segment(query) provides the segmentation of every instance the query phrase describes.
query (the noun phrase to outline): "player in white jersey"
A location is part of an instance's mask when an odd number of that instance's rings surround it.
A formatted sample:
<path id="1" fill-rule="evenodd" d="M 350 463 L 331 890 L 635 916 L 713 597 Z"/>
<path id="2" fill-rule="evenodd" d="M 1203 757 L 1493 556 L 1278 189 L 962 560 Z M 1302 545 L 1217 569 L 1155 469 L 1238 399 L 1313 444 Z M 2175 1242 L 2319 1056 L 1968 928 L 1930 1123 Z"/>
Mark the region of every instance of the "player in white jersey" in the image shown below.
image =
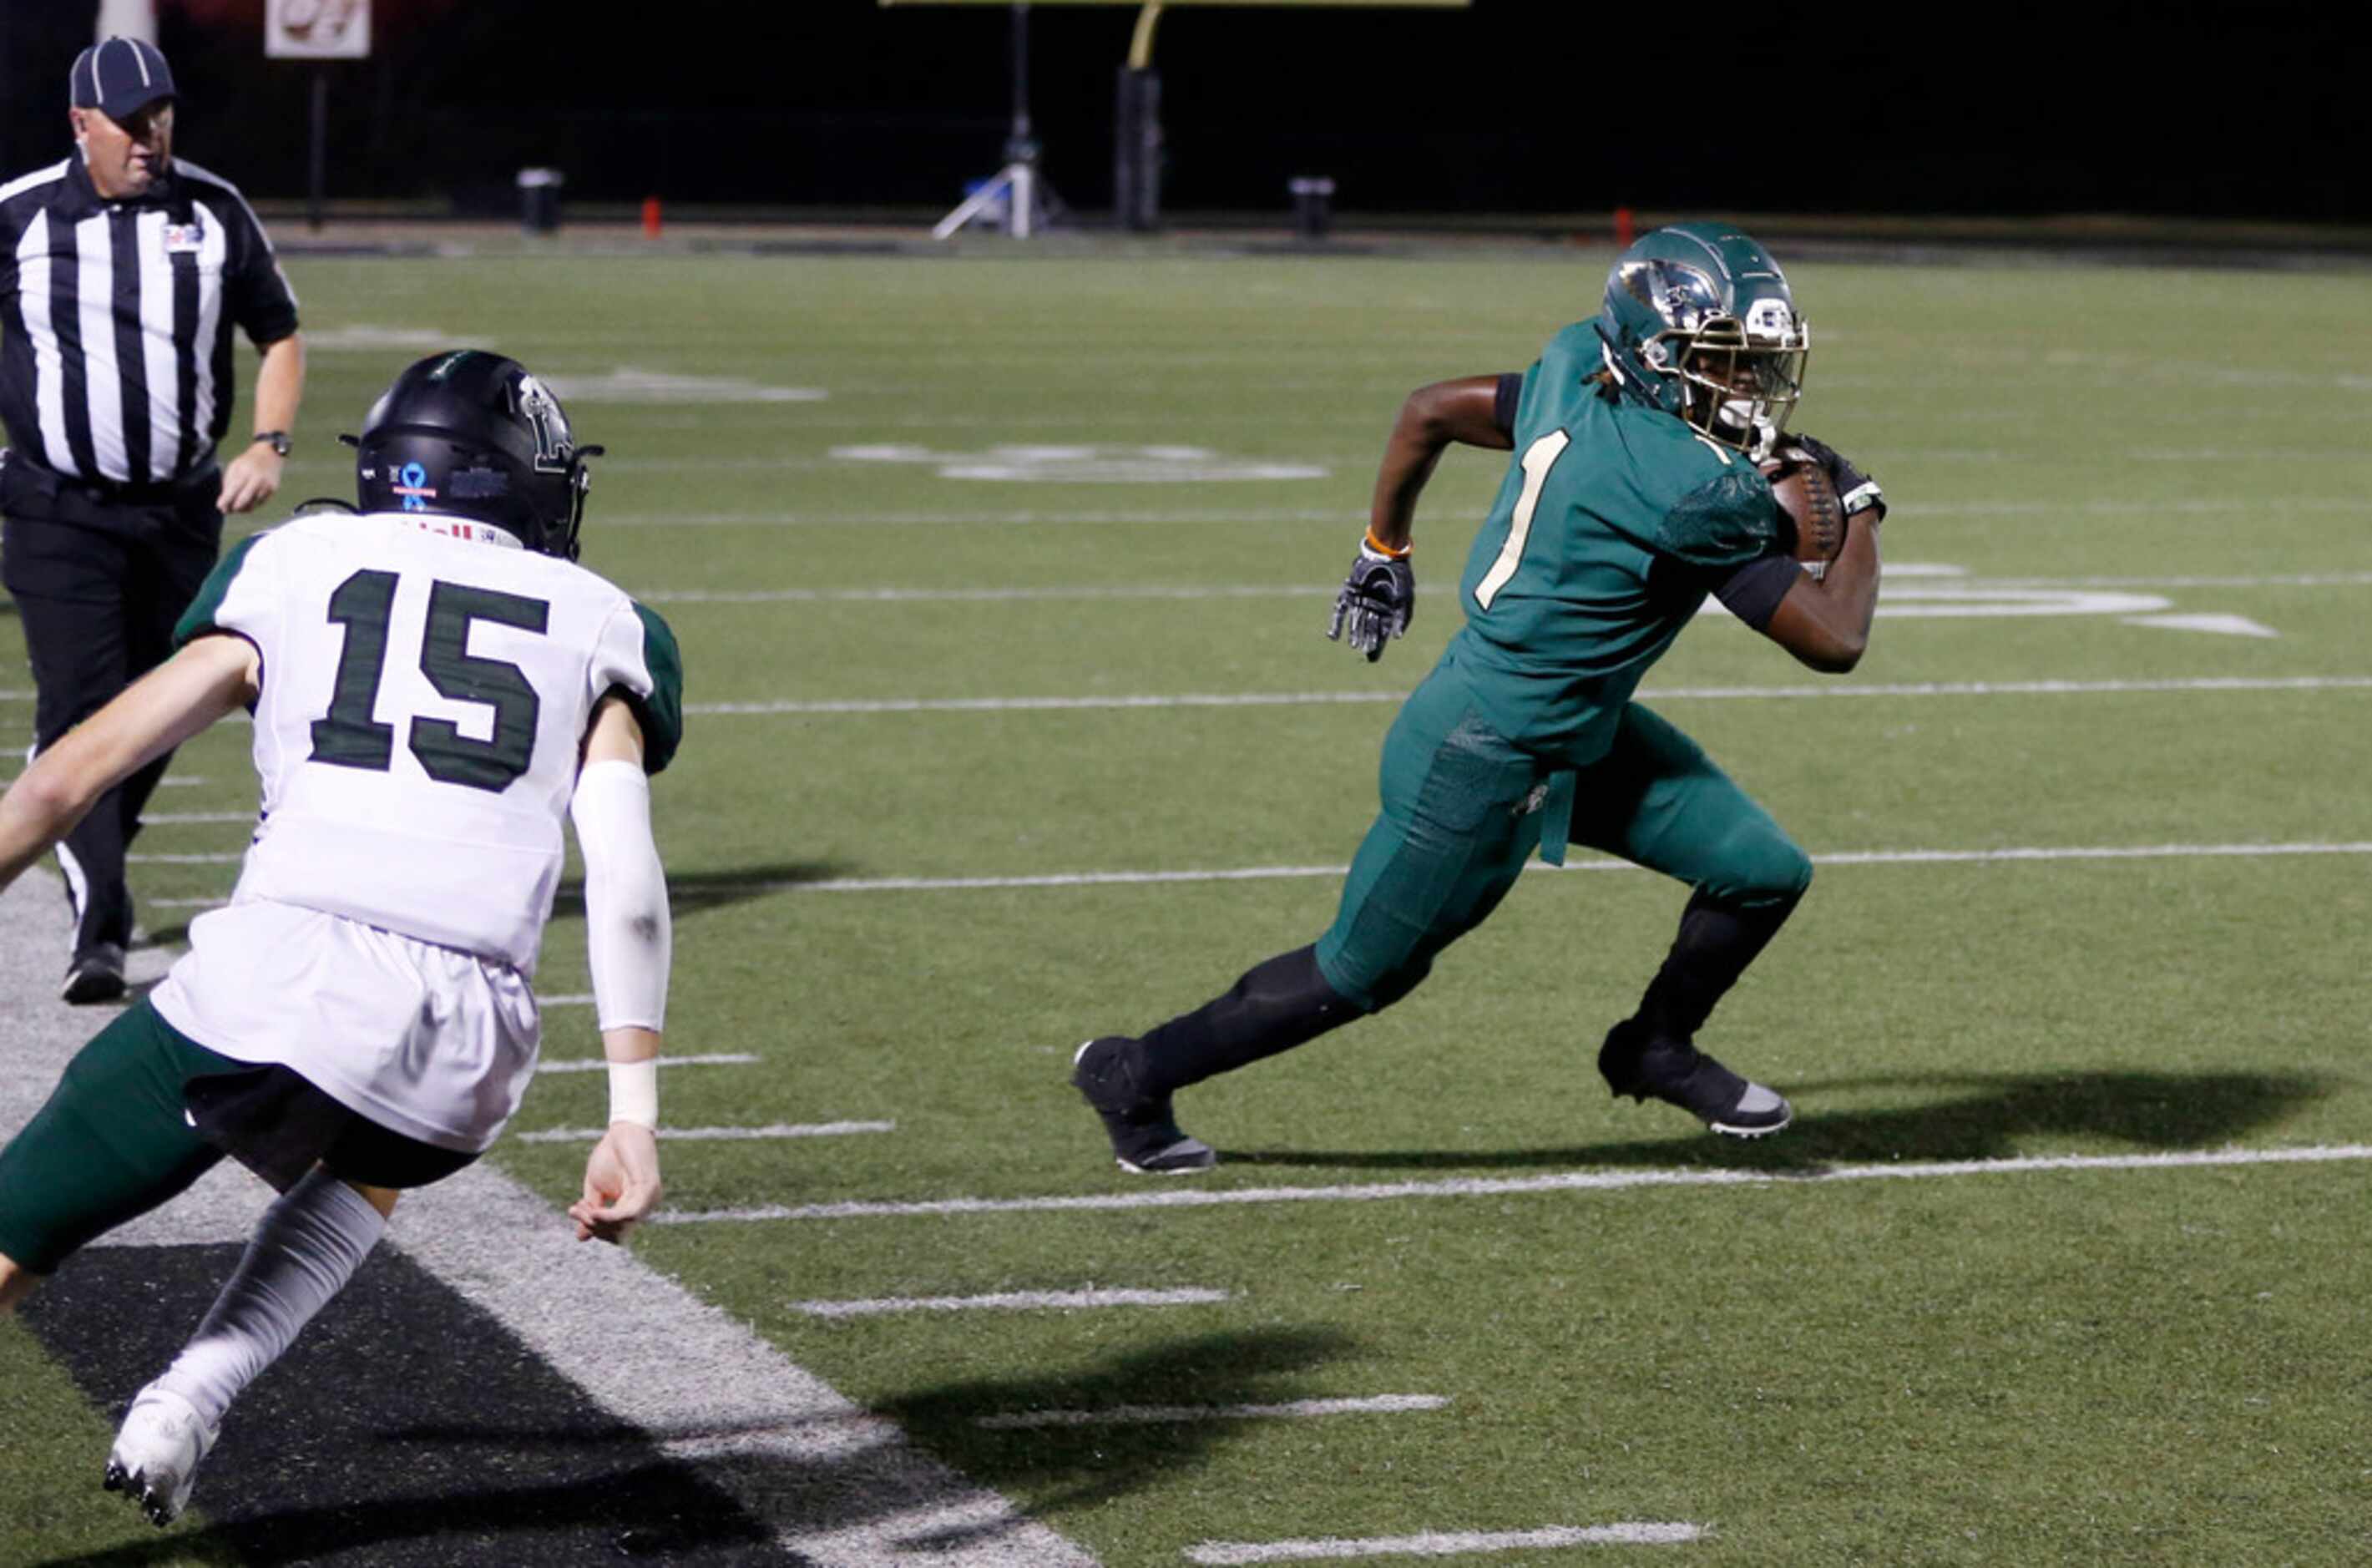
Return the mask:
<path id="1" fill-rule="evenodd" d="M 572 817 L 583 855 L 592 981 L 611 1079 L 611 1118 L 570 1213 L 580 1239 L 621 1240 L 658 1200 L 656 1074 L 671 943 L 665 883 L 649 827 L 647 778 L 669 762 L 681 737 L 680 663 L 660 619 L 575 561 L 587 459 L 555 399 L 514 360 L 465 349 L 413 365 L 375 405 L 357 442 L 360 516 L 310 514 L 250 538 L 224 558 L 177 629 L 177 655 L 38 758 L 0 801 L 0 887 L 22 873 L 120 778 L 243 704 L 251 710 L 261 816 L 232 902 L 192 923 L 191 948 L 158 986 L 84 1047 L 41 1112 L 0 1153 L 0 1308 L 9 1307 L 92 1237 L 170 1199 L 227 1154 L 279 1189 L 236 1273 L 174 1366 L 136 1396 L 106 1471 L 161 1525 L 179 1514 L 228 1403 L 345 1282 L 376 1241 L 399 1191 L 458 1171 L 495 1142 L 536 1068 L 541 1024 L 530 983 L 563 864 L 562 819 Z"/>

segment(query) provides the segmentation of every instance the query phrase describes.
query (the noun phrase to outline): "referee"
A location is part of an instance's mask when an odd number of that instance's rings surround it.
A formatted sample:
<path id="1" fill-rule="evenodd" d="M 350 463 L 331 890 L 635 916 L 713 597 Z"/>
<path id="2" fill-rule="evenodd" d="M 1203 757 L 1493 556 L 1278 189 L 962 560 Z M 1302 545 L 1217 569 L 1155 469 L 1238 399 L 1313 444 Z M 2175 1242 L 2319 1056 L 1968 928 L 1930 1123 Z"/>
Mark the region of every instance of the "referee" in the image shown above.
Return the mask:
<path id="1" fill-rule="evenodd" d="M 147 42 L 113 37 L 82 52 L 69 73 L 69 114 L 77 153 L 0 186 L 0 412 L 8 448 L 0 454 L 0 575 L 21 618 L 36 689 L 36 748 L 45 748 L 169 654 L 171 630 L 216 560 L 225 512 L 248 512 L 276 492 L 302 390 L 305 363 L 295 299 L 254 214 L 228 181 L 171 156 L 176 91 L 165 57 Z M 125 852 L 169 759 L 160 759 L 99 801 L 58 850 L 73 914 L 72 955 L 61 994 L 73 1004 L 121 997 L 134 910 L 125 880 Z M 225 467 L 215 459 L 235 402 L 232 327 L 259 345 L 253 436 Z"/>

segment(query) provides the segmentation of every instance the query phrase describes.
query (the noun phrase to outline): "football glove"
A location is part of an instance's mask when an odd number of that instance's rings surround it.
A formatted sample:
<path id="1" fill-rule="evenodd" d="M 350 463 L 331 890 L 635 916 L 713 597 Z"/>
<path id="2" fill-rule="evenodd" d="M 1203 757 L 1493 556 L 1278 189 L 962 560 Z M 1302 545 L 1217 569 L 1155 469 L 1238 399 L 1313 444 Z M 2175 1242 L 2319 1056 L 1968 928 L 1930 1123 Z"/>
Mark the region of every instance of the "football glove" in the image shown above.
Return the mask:
<path id="1" fill-rule="evenodd" d="M 1396 557 L 1378 550 L 1363 538 L 1360 550 L 1336 599 L 1327 633 L 1330 640 L 1341 640 L 1347 626 L 1349 645 L 1373 662 L 1381 658 L 1387 640 L 1404 634 L 1413 620 L 1415 588 L 1413 566 L 1406 553 Z"/>
<path id="2" fill-rule="evenodd" d="M 1796 447 L 1828 472 L 1834 483 L 1845 515 L 1849 517 L 1873 506 L 1878 509 L 1877 522 L 1884 519 L 1887 505 L 1880 486 L 1831 447 L 1809 436 L 1790 432 L 1785 436 L 1785 444 Z"/>

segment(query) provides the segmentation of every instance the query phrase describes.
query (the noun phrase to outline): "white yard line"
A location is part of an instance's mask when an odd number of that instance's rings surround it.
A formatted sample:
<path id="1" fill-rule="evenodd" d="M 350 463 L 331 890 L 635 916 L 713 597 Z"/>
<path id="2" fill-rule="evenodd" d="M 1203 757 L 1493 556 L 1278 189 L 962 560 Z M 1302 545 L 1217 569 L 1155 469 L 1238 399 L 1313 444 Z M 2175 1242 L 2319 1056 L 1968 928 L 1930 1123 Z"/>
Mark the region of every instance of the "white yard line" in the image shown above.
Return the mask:
<path id="1" fill-rule="evenodd" d="M 1347 863 L 1161 871 L 1118 871 L 994 877 L 845 878 L 760 885 L 762 891 L 830 893 L 921 892 L 1122 886 L 1333 877 L 1348 873 Z M 1974 850 L 1927 849 L 1834 852 L 1811 855 L 1815 865 L 1873 865 L 2201 858 L 2242 858 L 2372 854 L 2372 842 L 2321 842 L 2009 847 Z M 1536 861 L 1527 866 L 1529 873 L 1637 871 L 1629 862 L 1591 854 L 1554 868 Z"/>
<path id="2" fill-rule="evenodd" d="M 252 825 L 258 820 L 257 812 L 250 811 L 144 813 L 141 819 L 144 826 L 235 823 Z"/>
<path id="3" fill-rule="evenodd" d="M 1331 508 L 1281 508 L 1258 511 L 1104 508 L 1065 511 L 1037 509 L 987 510 L 959 509 L 893 512 L 695 513 L 600 517 L 601 528 L 641 527 L 1037 526 L 1047 525 L 1220 526 L 1311 523 L 1354 528 L 1366 520 L 1366 512 Z"/>
<path id="4" fill-rule="evenodd" d="M 1241 1188 L 1182 1188 L 1175 1185 L 1129 1191 L 1001 1199 L 955 1198 L 905 1202 L 863 1201 L 689 1212 L 662 1210 L 652 1222 L 679 1225 L 1215 1207 L 1300 1202 L 1370 1202 L 1585 1191 L 1595 1192 L 1646 1188 L 1808 1186 L 1831 1183 L 2061 1172 L 2145 1171 L 2372 1160 L 2372 1145 L 2352 1144 L 2269 1149 L 2233 1149 L 2120 1156 L 2049 1156 L 1982 1160 L 1896 1163 L 1781 1172 L 1698 1167 L 1586 1170 L 1515 1178 L 1461 1178 L 1387 1183 Z"/>
<path id="5" fill-rule="evenodd" d="M 663 1127 L 658 1134 L 662 1142 L 669 1144 L 691 1141 L 762 1141 L 894 1132 L 896 1122 L 886 1121 L 846 1121 L 805 1124 L 776 1124 L 762 1126 Z M 561 1128 L 513 1133 L 513 1141 L 528 1144 L 594 1144 L 605 1134 L 605 1128 Z"/>
<path id="6" fill-rule="evenodd" d="M 1274 1403 L 1213 1406 L 1119 1406 L 1090 1410 L 1027 1411 L 975 1418 L 975 1425 L 985 1429 L 1010 1430 L 1109 1425 L 1173 1424 L 1230 1420 L 1310 1419 L 1346 1414 L 1407 1413 L 1442 1409 L 1450 1402 L 1446 1397 L 1431 1395 L 1387 1395 L 1362 1398 L 1318 1399 Z"/>
<path id="7" fill-rule="evenodd" d="M 1358 1539 L 1319 1538 L 1262 1542 L 1203 1542 L 1183 1551 L 1188 1562 L 1217 1568 L 1283 1562 L 1340 1561 L 1392 1557 L 1436 1557 L 1602 1545 L 1666 1545 L 1693 1542 L 1707 1533 L 1699 1524 L 1632 1522 L 1587 1527 L 1563 1526 L 1517 1531 L 1485 1532 L 1428 1532 L 1413 1536 Z"/>
<path id="8" fill-rule="evenodd" d="M 599 528 L 736 527 L 1004 526 L 1253 526 L 1312 524 L 1355 528 L 1367 520 L 1366 511 L 1342 507 L 1207 508 L 1107 507 L 1103 508 L 957 508 L 890 511 L 775 511 L 601 515 Z M 2293 514 L 2363 515 L 2363 501 L 2331 497 L 2250 496 L 2232 499 L 2192 498 L 2144 501 L 2025 502 L 1983 500 L 1924 503 L 1899 509 L 1901 517 L 2076 517 L 2272 516 Z M 820 466 L 833 459 L 802 459 L 806 466 Z"/>
<path id="9" fill-rule="evenodd" d="M 1004 587 L 878 587 L 736 589 L 657 588 L 637 591 L 636 598 L 649 603 L 678 604 L 856 603 L 865 604 L 999 603 L 1087 600 L 1325 599 L 1336 593 L 1340 584 L 1079 584 Z M 1948 565 L 1888 564 L 1889 583 L 1914 580 L 1915 586 L 1896 589 L 1879 607 L 1901 612 L 1926 600 L 2080 589 L 2340 587 L 2372 586 L 2372 573 L 2300 574 L 2272 575 L 2066 576 L 1982 577 Z M 1424 598 L 1448 598 L 1459 591 L 1453 582 L 1421 586 Z"/>
<path id="10" fill-rule="evenodd" d="M 576 1242 L 572 1227 L 552 1205 L 483 1162 L 439 1184 L 407 1193 L 390 1227 L 392 1242 L 494 1318 L 618 1420 L 651 1434 L 659 1448 L 733 1499 L 787 1549 L 825 1568 L 1096 1568 L 1093 1556 L 913 1446 L 894 1422 L 868 1414 L 740 1323 L 619 1249 Z M 39 873 L 0 894 L 0 1006 L 11 1020 L 6 1061 L 0 1063 L 0 1134 L 12 1133 L 40 1105 L 70 1056 L 110 1013 L 69 1007 L 54 999 L 52 958 L 57 884 Z M 106 1237 L 102 1245 L 168 1245 L 242 1240 L 272 1196 L 263 1184 L 226 1160 L 181 1198 Z M 134 953 L 134 980 L 155 978 L 162 955 Z"/>
<path id="11" fill-rule="evenodd" d="M 129 854 L 124 857 L 128 865 L 192 865 L 237 864 L 244 859 L 244 851 L 198 854 Z M 242 818 L 241 820 L 252 821 L 252 818 Z"/>
<path id="12" fill-rule="evenodd" d="M 2346 587 L 2372 586 L 2372 572 L 2261 575 L 2199 575 L 1962 578 L 1956 586 L 1980 589 L 1989 588 L 2010 589 L 2035 588 L 2260 589 L 2281 587 Z"/>
<path id="13" fill-rule="evenodd" d="M 1403 690 L 1363 691 L 1149 695 L 1067 695 L 1031 697 L 855 699 L 806 702 L 789 700 L 685 704 L 686 714 L 745 716 L 775 715 L 874 714 L 933 712 L 961 713 L 1292 706 L 1333 703 L 1401 703 L 1408 699 Z"/>
<path id="14" fill-rule="evenodd" d="M 2094 516 L 2143 517 L 2241 515 L 2265 517 L 2307 513 L 2361 516 L 2366 509 L 2363 500 L 2324 496 L 2286 496 L 2255 495 L 2233 498 L 2175 498 L 2160 500 L 2020 501 L 1973 501 L 1924 503 L 1901 508 L 1901 517 L 2047 517 Z"/>
<path id="15" fill-rule="evenodd" d="M 1152 886 L 1340 877 L 1348 872 L 1347 863 L 1163 870 L 1124 870 L 1014 875 L 839 878 L 752 884 L 750 892 L 855 894 Z M 1964 850 L 1935 848 L 1830 852 L 1811 854 L 1814 865 L 1850 866 L 2185 859 L 2240 859 L 2372 854 L 2372 842 L 2303 842 L 2172 843 L 2133 845 L 2020 846 Z M 1534 861 L 1526 867 L 1529 874 L 1630 872 L 1639 868 L 1625 861 L 1585 854 L 1559 867 Z M 227 899 L 152 899 L 151 908 L 219 908 Z M 546 1060 L 543 1071 L 592 1071 L 600 1062 L 562 1063 Z M 670 1063 L 755 1060 L 741 1056 L 665 1058 Z M 590 1000 L 566 997 L 545 1000 L 546 1006 Z"/>
<path id="16" fill-rule="evenodd" d="M 1653 702 L 1932 698 L 2361 691 L 2372 688 L 2372 676 L 2337 675 L 2289 677 L 2213 677 L 2085 680 L 2062 679 L 1874 684 L 1831 683 L 1646 688 L 1638 691 L 1639 700 Z M 686 704 L 688 714 L 723 715 L 806 715 L 1228 708 L 1401 703 L 1408 692 L 1395 689 L 1259 693 L 1101 694 L 960 698 L 913 697 L 808 701 L 785 700 Z"/>
<path id="17" fill-rule="evenodd" d="M 917 1312 L 1074 1310 L 1124 1307 L 1159 1307 L 1221 1304 L 1232 1298 L 1226 1290 L 1193 1288 L 1158 1289 L 1089 1288 L 1071 1291 L 1008 1292 L 960 1296 L 899 1297 L 847 1300 L 807 1300 L 789 1303 L 791 1309 L 809 1316 L 831 1318 Z"/>
<path id="18" fill-rule="evenodd" d="M 1163 870 L 1123 870 L 1024 875 L 846 878 L 752 884 L 750 892 L 855 894 L 1153 886 L 1340 877 L 1348 872 L 1347 863 Z M 2372 854 L 2372 842 L 2297 842 L 2176 843 L 2129 845 L 2017 846 L 1967 850 L 1935 848 L 1829 852 L 1811 854 L 1814 865 L 1865 866 L 2187 859 L 2243 859 Z M 1586 854 L 1558 867 L 1533 861 L 1526 869 L 1532 874 L 1637 871 L 1630 862 Z M 221 907 L 227 899 L 148 900 L 154 908 Z M 591 1071 L 601 1063 L 559 1063 L 546 1061 L 543 1071 Z M 738 1056 L 664 1059 L 672 1063 L 753 1060 Z"/>
<path id="19" fill-rule="evenodd" d="M 693 1066 L 745 1064 L 753 1063 L 761 1060 L 754 1053 L 727 1053 L 664 1055 L 658 1059 L 658 1065 L 664 1068 Z M 561 1059 L 544 1058 L 538 1063 L 538 1074 L 604 1072 L 608 1065 L 607 1060 L 599 1058 L 576 1058 Z"/>

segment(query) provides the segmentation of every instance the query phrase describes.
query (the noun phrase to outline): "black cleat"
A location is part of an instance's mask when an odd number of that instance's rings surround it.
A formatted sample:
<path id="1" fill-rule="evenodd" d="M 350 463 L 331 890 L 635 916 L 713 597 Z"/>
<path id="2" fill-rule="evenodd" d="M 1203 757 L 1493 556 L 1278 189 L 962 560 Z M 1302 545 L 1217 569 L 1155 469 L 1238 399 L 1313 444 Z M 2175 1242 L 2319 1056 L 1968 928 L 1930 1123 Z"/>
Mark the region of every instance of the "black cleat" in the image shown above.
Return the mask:
<path id="1" fill-rule="evenodd" d="M 1610 1034 L 1599 1054 L 1599 1066 L 1616 1098 L 1627 1094 L 1641 1103 L 1652 1096 L 1698 1117 L 1715 1133 L 1742 1138 L 1760 1138 L 1778 1132 L 1792 1121 L 1789 1102 L 1772 1089 L 1741 1077 L 1687 1041 L 1639 1039 L 1624 1025 L 1618 1025 Z"/>
<path id="2" fill-rule="evenodd" d="M 69 966 L 59 994 L 70 1005 L 86 1005 L 117 1001 L 126 993 L 125 949 L 118 944 L 99 941 L 77 952 Z"/>
<path id="3" fill-rule="evenodd" d="M 1139 1043 L 1130 1037 L 1098 1037 L 1077 1048 L 1071 1081 L 1102 1120 L 1119 1167 L 1134 1174 L 1180 1175 L 1212 1168 L 1218 1157 L 1208 1145 L 1184 1132 L 1176 1122 L 1171 1097 L 1146 1098 L 1137 1089 L 1136 1064 Z"/>

